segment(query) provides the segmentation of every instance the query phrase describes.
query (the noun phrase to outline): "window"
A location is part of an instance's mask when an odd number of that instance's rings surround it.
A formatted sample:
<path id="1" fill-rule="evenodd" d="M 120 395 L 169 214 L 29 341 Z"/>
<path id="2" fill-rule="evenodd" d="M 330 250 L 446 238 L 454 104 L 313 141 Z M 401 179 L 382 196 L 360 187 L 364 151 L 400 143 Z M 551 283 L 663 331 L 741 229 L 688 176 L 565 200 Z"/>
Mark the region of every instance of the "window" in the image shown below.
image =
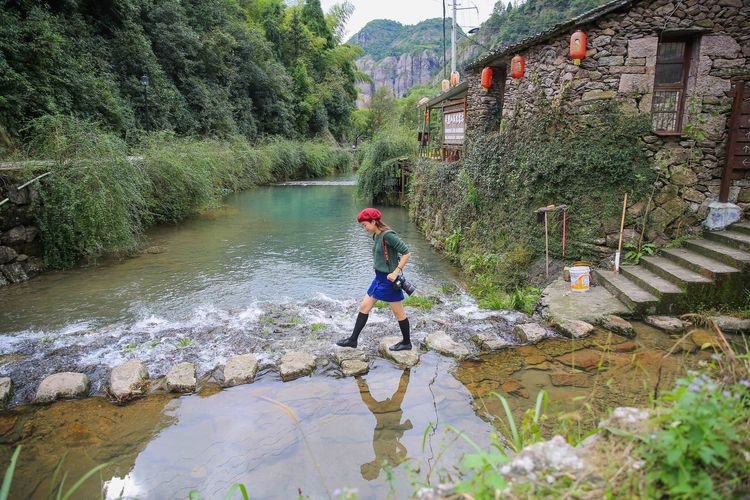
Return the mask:
<path id="1" fill-rule="evenodd" d="M 685 101 L 685 92 L 692 46 L 689 40 L 663 40 L 659 42 L 658 48 L 652 109 L 652 125 L 655 132 L 667 134 L 679 134 L 682 129 L 683 110 Z"/>

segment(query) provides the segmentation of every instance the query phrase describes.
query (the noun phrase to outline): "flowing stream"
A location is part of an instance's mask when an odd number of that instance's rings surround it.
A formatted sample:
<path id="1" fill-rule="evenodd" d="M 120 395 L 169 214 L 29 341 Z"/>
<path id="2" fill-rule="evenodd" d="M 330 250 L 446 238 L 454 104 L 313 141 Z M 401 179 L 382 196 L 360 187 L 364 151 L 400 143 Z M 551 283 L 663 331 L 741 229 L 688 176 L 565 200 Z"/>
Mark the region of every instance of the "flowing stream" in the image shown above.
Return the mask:
<path id="1" fill-rule="evenodd" d="M 352 177 L 265 187 L 228 197 L 223 207 L 179 224 L 150 230 L 147 250 L 135 258 L 40 276 L 29 282 L 0 289 L 0 376 L 11 376 L 15 386 L 10 410 L 0 414 L 0 463 L 7 464 L 16 445 L 24 444 L 11 495 L 18 498 L 46 496 L 57 463 L 63 456 L 68 486 L 97 464 L 109 464 L 84 486 L 82 497 L 185 498 L 194 489 L 207 498 L 222 498 L 233 483 L 245 483 L 252 498 L 334 497 L 345 488 L 355 488 L 361 498 L 406 497 L 419 485 L 452 478 L 452 465 L 473 449 L 445 424 L 457 427 L 486 448 L 502 410 L 492 391 L 504 392 L 518 418 L 533 402 L 538 389 L 548 389 L 552 406 L 581 413 L 573 425 L 590 428 L 595 417 L 584 410 L 645 403 L 661 383 L 666 386 L 679 370 L 679 357 L 666 355 L 674 340 L 641 324 L 635 343 L 601 331 L 581 342 L 551 337 L 539 344 L 487 354 L 460 363 L 428 351 L 413 369 L 407 371 L 375 355 L 379 337 L 400 334 L 388 309 L 375 309 L 362 336 L 362 347 L 374 357 L 368 375 L 344 378 L 330 358 L 332 341 L 351 332 L 358 304 L 373 276 L 370 239 L 354 219 L 364 203 L 356 199 Z M 415 342 L 440 329 L 468 345 L 471 336 L 484 331 L 513 342 L 512 326 L 526 315 L 510 311 L 483 311 L 460 287 L 455 269 L 430 247 L 402 208 L 384 207 L 384 218 L 410 246 L 413 252 L 406 274 L 435 303 L 431 310 L 408 308 Z M 110 368 L 132 358 L 144 361 L 152 378 L 162 377 L 176 362 L 189 361 L 197 365 L 199 393 L 177 397 L 160 391 L 124 406 L 114 406 L 103 397 Z M 91 376 L 93 398 L 41 406 L 28 405 L 39 382 L 50 372 L 79 371 Z M 220 390 L 216 373 L 230 355 L 256 352 L 262 367 L 254 383 Z M 557 358 L 582 349 L 607 361 L 571 383 L 552 385 L 549 371 L 567 369 Z M 281 383 L 274 362 L 289 349 L 311 352 L 319 359 L 313 376 Z"/>

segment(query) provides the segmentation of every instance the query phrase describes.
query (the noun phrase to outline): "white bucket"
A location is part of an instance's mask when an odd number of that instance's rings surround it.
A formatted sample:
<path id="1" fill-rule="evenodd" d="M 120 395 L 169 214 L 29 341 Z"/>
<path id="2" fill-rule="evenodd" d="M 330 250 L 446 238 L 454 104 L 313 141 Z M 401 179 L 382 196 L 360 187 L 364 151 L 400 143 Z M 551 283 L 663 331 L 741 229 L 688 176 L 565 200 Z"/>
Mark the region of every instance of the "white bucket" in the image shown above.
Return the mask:
<path id="1" fill-rule="evenodd" d="M 571 290 L 574 292 L 585 292 L 589 290 L 590 282 L 590 268 L 587 266 L 574 266 L 570 268 L 570 280 Z"/>

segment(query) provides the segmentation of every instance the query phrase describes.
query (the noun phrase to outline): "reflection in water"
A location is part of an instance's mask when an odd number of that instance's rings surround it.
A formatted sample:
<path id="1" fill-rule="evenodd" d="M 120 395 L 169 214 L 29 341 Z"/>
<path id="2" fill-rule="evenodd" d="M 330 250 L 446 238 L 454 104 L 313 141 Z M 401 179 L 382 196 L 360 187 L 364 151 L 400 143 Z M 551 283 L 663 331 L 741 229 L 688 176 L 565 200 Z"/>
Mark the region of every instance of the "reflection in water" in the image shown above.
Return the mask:
<path id="1" fill-rule="evenodd" d="M 362 478 L 369 481 L 377 478 L 384 465 L 395 466 L 403 462 L 407 456 L 407 450 L 400 441 L 405 431 L 413 428 L 412 422 L 407 419 L 405 423 L 401 423 L 403 412 L 401 406 L 409 381 L 410 372 L 408 368 L 403 370 L 397 390 L 391 397 L 381 401 L 374 400 L 366 381 L 360 377 L 356 377 L 361 399 L 376 418 L 376 423 L 373 433 L 373 447 L 376 457 L 371 461 L 360 466 Z"/>

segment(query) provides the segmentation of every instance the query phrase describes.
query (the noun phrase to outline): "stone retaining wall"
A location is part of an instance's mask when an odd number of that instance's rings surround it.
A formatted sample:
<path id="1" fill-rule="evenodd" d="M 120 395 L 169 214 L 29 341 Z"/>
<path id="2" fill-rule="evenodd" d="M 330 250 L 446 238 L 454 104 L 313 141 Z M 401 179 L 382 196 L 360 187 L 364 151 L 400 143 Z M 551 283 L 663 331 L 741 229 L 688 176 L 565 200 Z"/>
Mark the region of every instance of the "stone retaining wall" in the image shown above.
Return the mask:
<path id="1" fill-rule="evenodd" d="M 34 215 L 32 211 L 32 204 L 36 196 L 36 185 L 32 184 L 20 190 L 16 189 L 24 182 L 9 174 L 0 175 L 0 201 L 9 197 L 9 201 L 0 206 L 0 287 L 13 283 L 25 281 L 39 273 L 42 269 L 42 246 L 38 228 L 35 224 Z"/>
<path id="2" fill-rule="evenodd" d="M 662 174 L 656 185 L 657 193 L 652 204 L 648 238 L 659 243 L 680 235 L 687 227 L 698 226 L 706 217 L 709 203 L 718 199 L 728 133 L 728 123 L 736 81 L 750 78 L 750 2 L 746 0 L 688 0 L 677 2 L 666 0 L 636 2 L 628 11 L 609 14 L 589 24 L 580 26 L 588 35 L 587 57 L 576 67 L 569 57 L 569 40 L 574 28 L 521 52 L 526 62 L 526 76 L 518 80 L 509 77 L 505 83 L 503 96 L 490 100 L 480 87 L 480 67 L 466 74 L 469 81 L 469 134 L 498 127 L 500 122 L 496 109 L 501 101 L 503 117 L 507 117 L 521 110 L 532 113 L 543 102 L 553 102 L 572 114 L 585 114 L 596 101 L 618 98 L 627 112 L 651 113 L 658 40 L 664 31 L 691 35 L 694 41 L 689 73 L 683 131 L 681 135 L 673 136 L 652 134 L 643 137 L 643 146 Z M 750 209 L 750 179 L 746 174 L 744 179 L 732 181 L 728 200 L 746 211 Z M 633 199 L 629 210 L 632 216 L 642 215 L 646 205 Z"/>

